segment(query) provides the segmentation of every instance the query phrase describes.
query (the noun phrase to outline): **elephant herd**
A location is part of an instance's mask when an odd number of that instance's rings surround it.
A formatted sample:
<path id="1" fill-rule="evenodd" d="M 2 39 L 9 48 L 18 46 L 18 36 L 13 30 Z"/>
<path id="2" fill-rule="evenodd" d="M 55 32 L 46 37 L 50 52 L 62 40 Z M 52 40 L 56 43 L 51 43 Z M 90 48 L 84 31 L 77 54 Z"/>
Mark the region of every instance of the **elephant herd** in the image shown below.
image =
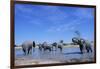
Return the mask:
<path id="1" fill-rule="evenodd" d="M 37 45 L 39 46 L 39 50 L 41 51 L 45 50 L 43 51 L 50 50 L 48 51 L 53 51 L 55 47 L 55 52 L 57 49 L 61 49 L 59 50 L 62 51 L 63 45 L 63 43 L 62 42 L 58 43 L 54 42 L 53 44 L 47 44 L 47 42 L 45 42 L 42 44 Z"/>
<path id="2" fill-rule="evenodd" d="M 27 41 L 23 42 L 21 46 L 22 46 L 22 49 L 25 55 L 31 54 L 32 52 L 32 48 L 34 52 L 35 47 L 38 46 L 38 49 L 41 51 L 46 51 L 46 50 L 50 51 L 50 52 L 54 50 L 55 47 L 55 50 L 60 49 L 60 51 L 62 51 L 63 45 L 63 43 L 62 42 L 58 43 L 54 42 L 53 44 L 47 44 L 47 42 L 44 42 L 41 44 L 36 45 L 35 41 Z"/>
<path id="3" fill-rule="evenodd" d="M 62 51 L 64 44 L 63 46 L 63 41 L 58 42 L 60 43 L 55 42 L 51 44 L 49 44 L 46 42 L 44 42 L 41 44 L 36 45 L 35 41 L 26 41 L 24 42 L 23 42 L 21 46 L 22 46 L 22 51 L 23 51 L 25 55 L 31 54 L 33 50 L 34 51 L 37 45 L 40 52 L 41 51 L 46 51 L 47 50 L 51 52 L 51 51 L 55 51 L 59 49 L 61 51 Z M 81 39 L 74 37 L 73 36 L 72 41 L 73 43 L 77 45 L 79 45 L 80 52 L 83 54 L 83 52 L 84 48 L 87 52 L 92 52 L 91 44 L 87 41 L 81 38 Z"/>

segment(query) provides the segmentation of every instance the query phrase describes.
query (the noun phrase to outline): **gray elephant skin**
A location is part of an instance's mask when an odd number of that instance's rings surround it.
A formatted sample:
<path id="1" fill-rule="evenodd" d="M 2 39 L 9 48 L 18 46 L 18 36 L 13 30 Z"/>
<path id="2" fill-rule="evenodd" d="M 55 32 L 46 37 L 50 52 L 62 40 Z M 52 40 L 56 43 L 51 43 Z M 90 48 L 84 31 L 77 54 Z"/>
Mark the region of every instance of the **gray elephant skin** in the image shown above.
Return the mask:
<path id="1" fill-rule="evenodd" d="M 31 54 L 32 52 L 32 48 L 35 48 L 35 41 L 26 41 L 22 43 L 22 49 L 25 55 Z"/>

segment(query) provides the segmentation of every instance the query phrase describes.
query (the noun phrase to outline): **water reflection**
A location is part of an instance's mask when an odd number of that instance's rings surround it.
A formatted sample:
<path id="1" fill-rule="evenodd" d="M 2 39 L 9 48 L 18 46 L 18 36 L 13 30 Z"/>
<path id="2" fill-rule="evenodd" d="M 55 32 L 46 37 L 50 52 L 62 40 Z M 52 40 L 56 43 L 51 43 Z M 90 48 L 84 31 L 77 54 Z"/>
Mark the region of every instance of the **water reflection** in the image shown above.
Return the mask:
<path id="1" fill-rule="evenodd" d="M 21 49 L 15 49 L 15 57 L 18 58 L 20 57 L 21 58 L 23 57 L 26 58 L 30 59 L 28 58 L 39 60 L 44 60 L 42 59 L 49 60 L 59 60 L 63 61 L 71 59 L 81 59 L 79 60 L 84 59 L 91 59 L 95 56 L 94 55 L 93 53 L 89 53 L 81 54 L 79 48 L 64 48 L 62 52 L 60 50 L 54 51 L 48 52 L 50 51 L 41 51 L 37 48 L 36 47 L 35 51 L 32 52 L 32 55 L 26 55 L 26 57 Z"/>

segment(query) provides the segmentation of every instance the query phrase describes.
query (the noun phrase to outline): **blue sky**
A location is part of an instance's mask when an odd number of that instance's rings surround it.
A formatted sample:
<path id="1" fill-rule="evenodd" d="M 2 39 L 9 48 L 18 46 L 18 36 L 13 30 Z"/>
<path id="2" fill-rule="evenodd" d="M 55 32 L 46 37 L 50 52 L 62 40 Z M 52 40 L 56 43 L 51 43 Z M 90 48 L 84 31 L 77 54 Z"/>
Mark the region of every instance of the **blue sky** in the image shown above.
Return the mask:
<path id="1" fill-rule="evenodd" d="M 93 40 L 94 38 L 94 8 L 89 8 L 73 7 L 57 6 L 51 6 L 39 5 L 23 4 L 15 4 L 15 44 L 21 44 L 23 42 L 27 40 L 33 40 L 37 42 L 37 43 L 41 42 L 40 43 L 45 41 L 50 42 L 54 42 L 54 41 L 58 42 L 60 40 L 64 40 L 65 43 L 70 42 L 71 42 L 71 38 L 75 36 L 75 35 L 74 31 L 78 30 L 79 32 L 80 30 L 81 36 L 82 37 L 89 40 Z"/>

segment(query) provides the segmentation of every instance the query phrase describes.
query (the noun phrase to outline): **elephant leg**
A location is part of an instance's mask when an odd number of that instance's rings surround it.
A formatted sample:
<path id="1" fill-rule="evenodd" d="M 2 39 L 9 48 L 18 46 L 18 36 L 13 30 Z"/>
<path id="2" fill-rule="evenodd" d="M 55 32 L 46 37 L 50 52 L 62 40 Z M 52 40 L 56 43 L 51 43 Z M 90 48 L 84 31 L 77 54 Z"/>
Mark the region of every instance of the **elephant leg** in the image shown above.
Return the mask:
<path id="1" fill-rule="evenodd" d="M 28 51 L 27 54 L 29 54 L 30 50 L 28 47 Z"/>
<path id="2" fill-rule="evenodd" d="M 90 48 L 91 53 L 92 52 L 92 48 Z"/>
<path id="3" fill-rule="evenodd" d="M 92 48 L 91 47 L 87 47 L 87 50 L 88 54 L 90 50 L 92 53 Z"/>
<path id="4" fill-rule="evenodd" d="M 55 51 L 57 51 L 57 46 L 55 46 Z"/>
<path id="5" fill-rule="evenodd" d="M 23 47 L 23 51 L 26 56 L 26 51 Z"/>
<path id="6" fill-rule="evenodd" d="M 62 51 L 62 47 L 60 46 L 57 47 L 61 50 L 59 51 Z"/>
<path id="7" fill-rule="evenodd" d="M 51 51 L 51 49 L 53 48 L 49 48 L 50 53 Z"/>
<path id="8" fill-rule="evenodd" d="M 46 48 L 44 48 L 44 51 L 46 51 Z"/>
<path id="9" fill-rule="evenodd" d="M 89 48 L 89 49 L 92 53 L 92 48 L 90 47 Z"/>
<path id="10" fill-rule="evenodd" d="M 26 54 L 32 53 L 32 47 L 29 47 L 28 49 L 28 53 Z"/>
<path id="11" fill-rule="evenodd" d="M 80 50 L 83 55 L 83 48 L 84 47 L 80 46 Z"/>
<path id="12" fill-rule="evenodd" d="M 42 47 L 39 47 L 39 50 L 42 51 Z"/>
<path id="13" fill-rule="evenodd" d="M 62 51 L 62 47 L 60 47 L 60 51 Z"/>
<path id="14" fill-rule="evenodd" d="M 32 47 L 30 50 L 30 54 L 32 54 Z M 33 49 L 34 51 L 34 48 Z"/>
<path id="15" fill-rule="evenodd" d="M 89 49 L 87 49 L 87 53 L 89 53 Z"/>
<path id="16" fill-rule="evenodd" d="M 87 53 L 89 53 L 89 49 L 90 48 L 86 47 Z"/>

